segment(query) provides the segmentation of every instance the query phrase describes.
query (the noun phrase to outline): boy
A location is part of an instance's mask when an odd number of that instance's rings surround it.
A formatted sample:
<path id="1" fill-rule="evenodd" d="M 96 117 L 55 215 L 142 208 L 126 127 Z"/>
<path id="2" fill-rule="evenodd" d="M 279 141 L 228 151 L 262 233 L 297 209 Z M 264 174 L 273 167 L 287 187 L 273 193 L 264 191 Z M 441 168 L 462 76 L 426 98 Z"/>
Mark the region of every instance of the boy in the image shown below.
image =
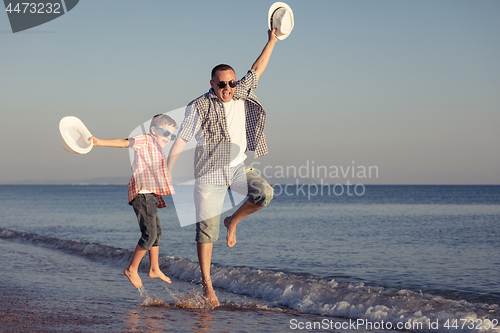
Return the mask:
<path id="1" fill-rule="evenodd" d="M 120 147 L 128 147 L 134 149 L 134 160 L 132 164 L 133 175 L 128 185 L 128 201 L 133 207 L 138 219 L 141 235 L 130 262 L 124 273 L 135 288 L 141 288 L 142 282 L 138 273 L 138 267 L 145 253 L 149 251 L 150 268 L 148 276 L 152 278 L 159 278 L 167 283 L 171 283 L 170 279 L 160 270 L 158 262 L 159 252 L 159 243 L 162 231 L 157 208 L 164 208 L 166 204 L 162 196 L 175 193 L 170 180 L 167 176 L 166 161 L 163 149 L 169 142 L 174 140 L 177 136 L 173 134 L 177 127 L 176 122 L 169 116 L 162 114 L 153 116 L 150 127 L 150 134 L 142 134 L 126 139 L 113 139 L 105 140 L 92 137 L 88 139 L 93 141 L 93 146 Z"/>

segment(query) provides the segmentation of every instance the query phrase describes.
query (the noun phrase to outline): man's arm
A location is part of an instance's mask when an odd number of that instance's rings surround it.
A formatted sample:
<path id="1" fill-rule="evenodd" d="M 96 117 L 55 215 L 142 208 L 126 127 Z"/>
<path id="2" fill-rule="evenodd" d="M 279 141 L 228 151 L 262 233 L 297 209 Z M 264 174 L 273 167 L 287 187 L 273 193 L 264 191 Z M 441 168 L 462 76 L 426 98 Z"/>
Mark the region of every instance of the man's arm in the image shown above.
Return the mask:
<path id="1" fill-rule="evenodd" d="M 171 174 L 175 163 L 187 143 L 187 141 L 179 137 L 175 140 L 175 141 L 171 149 L 170 150 L 167 160 L 167 170 L 169 179 L 171 180 L 172 178 Z"/>
<path id="2" fill-rule="evenodd" d="M 273 29 L 268 31 L 268 41 L 262 52 L 255 62 L 252 66 L 252 68 L 256 73 L 258 79 L 262 75 L 269 61 L 271 55 L 273 51 L 274 46 L 277 41 L 277 38 L 275 34 L 276 29 Z"/>
<path id="3" fill-rule="evenodd" d="M 89 138 L 89 141 L 93 141 L 93 146 L 98 146 L 115 147 L 122 148 L 129 147 L 129 143 L 128 139 L 99 139 L 93 136 Z"/>

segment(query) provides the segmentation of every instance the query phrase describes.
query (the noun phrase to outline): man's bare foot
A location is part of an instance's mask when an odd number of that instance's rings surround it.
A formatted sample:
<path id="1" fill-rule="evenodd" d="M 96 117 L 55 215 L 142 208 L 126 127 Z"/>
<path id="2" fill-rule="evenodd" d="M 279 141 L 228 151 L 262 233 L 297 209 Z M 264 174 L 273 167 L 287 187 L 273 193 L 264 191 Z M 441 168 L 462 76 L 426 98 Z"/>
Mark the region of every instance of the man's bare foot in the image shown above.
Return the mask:
<path id="1" fill-rule="evenodd" d="M 231 224 L 232 216 L 228 216 L 230 217 L 226 217 L 224 221 L 224 224 L 227 229 L 227 236 L 226 238 L 228 247 L 233 247 L 236 243 L 236 226 L 232 226 Z"/>
<path id="2" fill-rule="evenodd" d="M 142 287 L 142 282 L 139 276 L 137 271 L 132 271 L 127 267 L 123 272 L 127 277 L 134 287 L 138 288 Z"/>
<path id="3" fill-rule="evenodd" d="M 220 304 L 216 295 L 213 289 L 214 288 L 203 287 L 204 293 L 204 297 L 205 297 L 210 308 L 211 309 L 213 309 L 219 306 Z"/>
<path id="4" fill-rule="evenodd" d="M 170 278 L 165 275 L 164 274 L 160 269 L 153 269 L 149 271 L 148 276 L 151 278 L 159 278 L 164 281 L 168 283 L 172 283 L 171 282 Z"/>

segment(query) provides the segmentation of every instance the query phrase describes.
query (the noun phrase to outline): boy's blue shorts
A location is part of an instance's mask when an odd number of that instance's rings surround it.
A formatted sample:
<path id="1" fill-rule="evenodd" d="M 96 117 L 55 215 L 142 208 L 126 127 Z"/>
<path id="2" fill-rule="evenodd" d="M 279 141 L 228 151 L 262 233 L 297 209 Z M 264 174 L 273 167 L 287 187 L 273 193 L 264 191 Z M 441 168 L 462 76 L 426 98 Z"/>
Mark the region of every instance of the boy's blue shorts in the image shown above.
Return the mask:
<path id="1" fill-rule="evenodd" d="M 146 194 L 138 194 L 130 203 L 133 207 L 136 214 L 141 232 L 141 237 L 138 242 L 138 245 L 149 251 L 153 246 L 159 246 L 162 230 L 158 212 L 158 199 L 156 194 L 152 193 L 148 193 Z"/>

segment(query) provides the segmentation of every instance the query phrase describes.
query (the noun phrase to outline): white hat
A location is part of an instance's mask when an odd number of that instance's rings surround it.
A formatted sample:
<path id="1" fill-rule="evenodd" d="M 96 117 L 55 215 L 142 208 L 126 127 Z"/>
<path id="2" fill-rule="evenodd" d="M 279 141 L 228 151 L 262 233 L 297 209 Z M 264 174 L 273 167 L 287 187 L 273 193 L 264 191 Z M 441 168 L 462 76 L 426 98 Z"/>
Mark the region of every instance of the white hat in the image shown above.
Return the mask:
<path id="1" fill-rule="evenodd" d="M 292 9 L 285 3 L 281 2 L 275 2 L 270 8 L 268 14 L 268 25 L 270 30 L 277 28 L 276 33 L 278 39 L 282 40 L 288 37 L 292 30 L 294 26 L 294 18 Z"/>
<path id="2" fill-rule="evenodd" d="M 65 150 L 71 153 L 78 154 L 86 154 L 91 150 L 93 146 L 93 142 L 88 140 L 92 135 L 86 127 L 81 120 L 76 117 L 72 116 L 68 116 L 63 118 L 62 118 L 59 124 L 59 128 L 62 138 L 62 144 Z"/>

